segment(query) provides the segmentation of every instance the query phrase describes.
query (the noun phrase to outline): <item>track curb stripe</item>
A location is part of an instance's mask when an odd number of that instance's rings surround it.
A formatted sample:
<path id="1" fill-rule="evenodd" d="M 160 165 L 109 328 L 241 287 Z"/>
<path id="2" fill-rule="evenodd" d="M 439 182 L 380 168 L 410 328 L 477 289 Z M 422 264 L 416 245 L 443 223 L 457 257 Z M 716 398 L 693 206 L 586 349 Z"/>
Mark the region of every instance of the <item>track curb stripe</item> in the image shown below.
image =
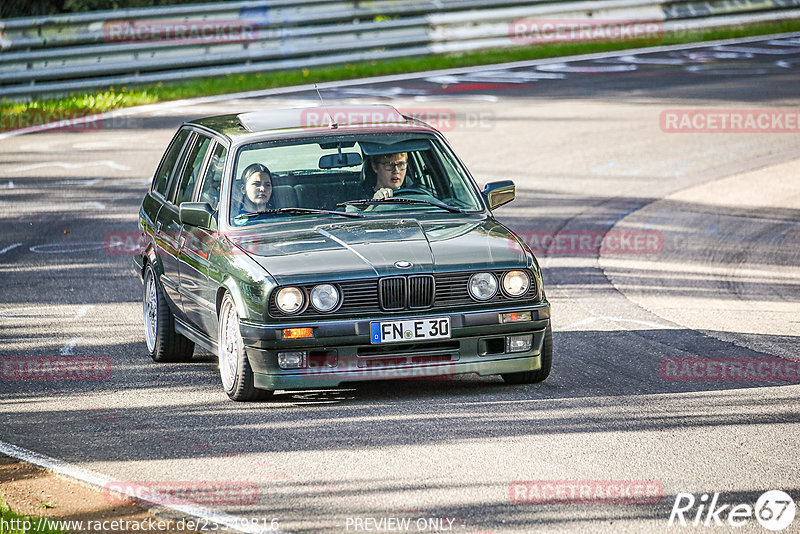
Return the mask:
<path id="1" fill-rule="evenodd" d="M 0 453 L 8 456 L 45 469 L 63 477 L 103 491 L 109 491 L 107 486 L 115 481 L 104 475 L 55 458 L 50 457 L 0 440 Z M 170 510 L 184 516 L 202 520 L 226 526 L 230 531 L 252 534 L 267 532 L 274 534 L 288 534 L 278 530 L 266 530 L 258 528 L 242 528 L 242 521 L 234 516 L 208 508 L 195 505 L 170 505 L 134 495 L 123 495 L 148 508 L 157 508 Z"/>

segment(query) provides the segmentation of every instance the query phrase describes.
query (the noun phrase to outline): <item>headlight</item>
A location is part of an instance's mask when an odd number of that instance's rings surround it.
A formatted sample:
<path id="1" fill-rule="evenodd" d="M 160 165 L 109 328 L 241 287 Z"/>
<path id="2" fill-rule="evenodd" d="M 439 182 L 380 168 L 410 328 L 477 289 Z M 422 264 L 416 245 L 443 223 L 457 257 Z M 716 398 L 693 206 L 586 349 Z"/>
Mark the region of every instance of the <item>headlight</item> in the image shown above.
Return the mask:
<path id="1" fill-rule="evenodd" d="M 295 287 L 286 287 L 279 290 L 276 297 L 276 303 L 280 310 L 288 314 L 296 313 L 301 310 L 304 304 L 305 297 L 302 291 Z"/>
<path id="2" fill-rule="evenodd" d="M 523 271 L 508 271 L 503 277 L 503 289 L 506 294 L 513 297 L 517 297 L 522 295 L 528 291 L 530 284 L 530 277 Z"/>
<path id="3" fill-rule="evenodd" d="M 339 293 L 335 286 L 328 284 L 316 285 L 311 291 L 310 296 L 311 303 L 315 309 L 321 312 L 328 312 L 332 310 L 337 306 L 339 299 Z"/>
<path id="4" fill-rule="evenodd" d="M 472 275 L 469 281 L 469 293 L 475 298 L 479 300 L 489 300 L 496 294 L 498 287 L 497 277 L 490 273 L 478 273 L 473 275 Z"/>

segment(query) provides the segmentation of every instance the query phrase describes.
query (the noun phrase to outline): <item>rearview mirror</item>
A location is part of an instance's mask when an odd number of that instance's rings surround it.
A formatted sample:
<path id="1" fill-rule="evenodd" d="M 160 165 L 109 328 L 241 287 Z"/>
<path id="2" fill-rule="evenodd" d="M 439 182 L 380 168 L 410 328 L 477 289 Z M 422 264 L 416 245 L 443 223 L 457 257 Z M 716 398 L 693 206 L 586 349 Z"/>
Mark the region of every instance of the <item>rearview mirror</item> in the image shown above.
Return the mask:
<path id="1" fill-rule="evenodd" d="M 515 199 L 515 186 L 512 180 L 502 180 L 504 181 L 499 181 L 487 183 L 483 189 L 482 194 L 486 200 L 491 210 L 508 203 Z"/>
<path id="2" fill-rule="evenodd" d="M 350 167 L 361 165 L 364 161 L 360 153 L 339 153 L 337 154 L 333 154 L 322 156 L 319 161 L 319 169 L 328 169 Z"/>
<path id="3" fill-rule="evenodd" d="M 216 230 L 216 222 L 214 218 L 214 211 L 207 202 L 182 202 L 179 208 L 179 218 L 181 223 L 203 229 L 212 231 Z"/>

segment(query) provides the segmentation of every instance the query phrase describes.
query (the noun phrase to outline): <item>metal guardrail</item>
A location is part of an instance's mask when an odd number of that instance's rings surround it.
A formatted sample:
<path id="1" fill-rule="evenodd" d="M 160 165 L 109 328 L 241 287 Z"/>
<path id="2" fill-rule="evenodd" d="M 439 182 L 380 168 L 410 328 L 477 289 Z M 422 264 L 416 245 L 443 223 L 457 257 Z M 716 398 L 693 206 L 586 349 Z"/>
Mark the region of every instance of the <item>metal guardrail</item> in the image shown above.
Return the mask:
<path id="1" fill-rule="evenodd" d="M 510 34 L 511 23 L 522 20 L 650 21 L 660 23 L 665 30 L 713 26 L 800 17 L 800 0 L 717 0 L 699 2 L 690 0 L 604 0 L 582 1 L 529 0 L 470 0 L 259 0 L 96 12 L 58 16 L 0 20 L 0 96 L 19 97 L 105 87 L 187 79 L 196 77 L 301 68 L 351 62 L 520 45 Z"/>

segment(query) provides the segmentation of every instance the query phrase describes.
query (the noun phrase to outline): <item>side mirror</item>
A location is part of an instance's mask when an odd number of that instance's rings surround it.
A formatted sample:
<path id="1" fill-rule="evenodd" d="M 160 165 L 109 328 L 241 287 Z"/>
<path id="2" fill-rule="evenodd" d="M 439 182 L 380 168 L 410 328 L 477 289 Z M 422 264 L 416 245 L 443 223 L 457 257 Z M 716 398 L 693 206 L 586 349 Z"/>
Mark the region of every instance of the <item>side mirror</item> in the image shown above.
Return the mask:
<path id="1" fill-rule="evenodd" d="M 214 217 L 214 211 L 207 202 L 182 202 L 179 208 L 179 220 L 184 224 L 212 231 L 216 229 L 216 221 Z"/>
<path id="2" fill-rule="evenodd" d="M 515 199 L 515 186 L 512 180 L 502 180 L 504 181 L 499 181 L 487 183 L 483 189 L 482 194 L 486 200 L 491 210 L 508 203 Z"/>

